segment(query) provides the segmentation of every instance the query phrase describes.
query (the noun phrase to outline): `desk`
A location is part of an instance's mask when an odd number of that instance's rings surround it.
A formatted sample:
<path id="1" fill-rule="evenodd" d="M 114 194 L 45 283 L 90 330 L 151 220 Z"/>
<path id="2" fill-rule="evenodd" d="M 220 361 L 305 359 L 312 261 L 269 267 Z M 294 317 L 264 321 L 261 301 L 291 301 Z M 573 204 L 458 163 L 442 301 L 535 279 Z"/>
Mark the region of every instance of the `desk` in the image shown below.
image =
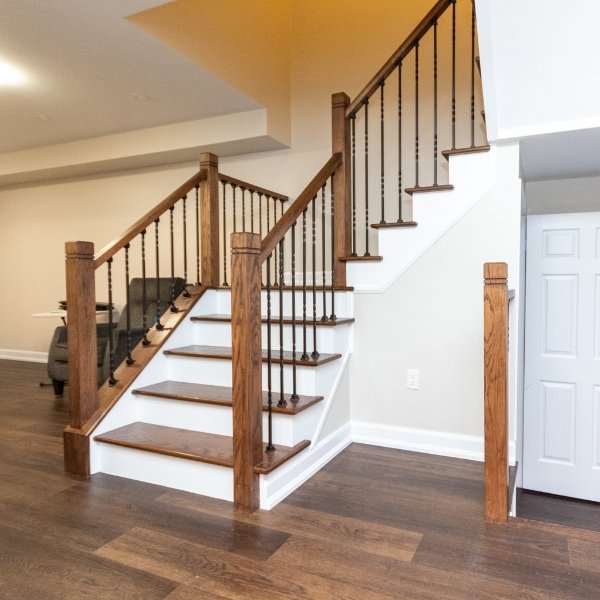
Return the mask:
<path id="1" fill-rule="evenodd" d="M 45 312 L 35 313 L 31 315 L 34 318 L 60 318 L 66 326 L 67 311 L 65 310 L 58 309 Z M 99 310 L 95 312 L 96 316 L 96 323 L 108 323 L 109 317 L 108 310 Z M 113 310 L 113 323 L 117 324 L 119 317 L 119 310 L 115 308 Z"/>

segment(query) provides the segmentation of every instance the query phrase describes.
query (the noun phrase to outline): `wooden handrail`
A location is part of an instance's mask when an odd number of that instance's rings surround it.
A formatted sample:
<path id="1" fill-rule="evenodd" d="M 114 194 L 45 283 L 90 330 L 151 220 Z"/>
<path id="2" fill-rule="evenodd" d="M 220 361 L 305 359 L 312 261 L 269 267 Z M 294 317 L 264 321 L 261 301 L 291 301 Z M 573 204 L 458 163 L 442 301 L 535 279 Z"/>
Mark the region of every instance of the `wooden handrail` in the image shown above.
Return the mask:
<path id="1" fill-rule="evenodd" d="M 267 189 L 221 173 L 218 174 L 219 181 L 224 182 L 249 191 L 264 195 L 265 196 L 285 202 L 289 201 L 289 197 Z"/>
<path id="2" fill-rule="evenodd" d="M 326 181 L 339 167 L 342 163 L 342 157 L 341 153 L 335 153 L 327 162 L 315 176 L 267 235 L 262 242 L 260 256 L 260 265 L 266 260 L 280 241 L 316 195 Z"/>
<path id="3" fill-rule="evenodd" d="M 203 180 L 207 177 L 206 169 L 202 169 L 194 175 L 168 196 L 161 202 L 137 221 L 122 234 L 102 248 L 95 256 L 94 261 L 96 270 L 98 268 L 135 238 L 139 234 L 146 229 L 158 218 L 185 196 Z"/>
<path id="4" fill-rule="evenodd" d="M 427 32 L 433 24 L 455 0 L 439 0 L 401 45 L 388 60 L 351 103 L 346 110 L 346 116 L 351 117 L 360 107 L 376 90 L 382 81 L 386 79 L 392 72 L 398 64 L 412 49 Z"/>
<path id="5" fill-rule="evenodd" d="M 508 268 L 506 263 L 484 263 L 484 442 L 485 460 L 484 465 L 485 521 L 504 524 L 508 519 L 508 412 L 507 389 L 508 367 L 508 295 L 507 280 Z"/>

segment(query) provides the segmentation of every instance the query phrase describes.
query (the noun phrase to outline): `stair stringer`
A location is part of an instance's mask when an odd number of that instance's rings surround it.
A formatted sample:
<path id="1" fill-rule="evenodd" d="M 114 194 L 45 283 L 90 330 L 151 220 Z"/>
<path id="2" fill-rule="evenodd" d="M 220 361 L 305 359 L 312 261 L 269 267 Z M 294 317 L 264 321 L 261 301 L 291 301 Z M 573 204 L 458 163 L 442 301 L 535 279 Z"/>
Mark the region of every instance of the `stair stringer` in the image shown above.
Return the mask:
<path id="1" fill-rule="evenodd" d="M 492 145 L 489 152 L 449 155 L 449 182 L 454 186 L 454 190 L 430 192 L 414 192 L 413 197 L 413 219 L 419 226 L 412 228 L 386 228 L 378 230 L 378 253 L 384 259 L 379 262 L 349 262 L 347 266 L 347 275 L 349 283 L 358 292 L 382 293 L 407 269 L 439 239 L 482 198 L 496 186 L 498 162 L 502 157 L 502 148 Z"/>
<path id="2" fill-rule="evenodd" d="M 209 339 L 198 340 L 198 324 L 191 321 L 191 317 L 228 311 L 229 292 L 225 290 L 207 290 L 172 333 L 161 349 L 140 372 L 134 383 L 121 397 L 95 429 L 90 440 L 91 474 L 101 472 L 227 500 L 233 500 L 232 469 L 96 442 L 95 436 L 137 421 L 147 422 L 231 436 L 231 409 L 203 404 L 197 405 L 167 400 L 150 400 L 132 393 L 134 389 L 169 379 L 176 379 L 173 374 L 184 375 L 187 369 L 189 376 L 178 380 L 231 386 L 231 362 L 226 360 L 185 358 L 179 359 L 165 355 L 162 351 L 201 342 L 211 344 Z M 324 396 L 324 400 L 294 416 L 273 414 L 274 444 L 293 445 L 299 435 L 315 444 L 328 413 L 351 352 L 353 323 L 341 326 L 347 333 L 339 334 L 332 331 L 336 351 L 342 354 L 342 359 L 317 367 L 298 367 L 298 393 Z M 282 500 L 350 443 L 350 423 L 346 422 L 338 435 L 312 446 L 268 475 L 261 475 L 261 508 L 270 508 Z M 352 292 L 343 292 L 337 305 L 345 308 L 343 316 L 351 317 L 353 313 Z M 180 416 L 168 416 L 168 404 L 179 405 Z M 291 367 L 285 366 L 285 384 L 287 389 L 291 380 Z M 152 411 L 148 411 L 148 403 L 155 403 Z M 266 437 L 266 413 L 263 428 Z M 291 425 L 292 419 L 297 419 L 296 425 Z M 343 400 L 349 403 L 349 396 Z"/>

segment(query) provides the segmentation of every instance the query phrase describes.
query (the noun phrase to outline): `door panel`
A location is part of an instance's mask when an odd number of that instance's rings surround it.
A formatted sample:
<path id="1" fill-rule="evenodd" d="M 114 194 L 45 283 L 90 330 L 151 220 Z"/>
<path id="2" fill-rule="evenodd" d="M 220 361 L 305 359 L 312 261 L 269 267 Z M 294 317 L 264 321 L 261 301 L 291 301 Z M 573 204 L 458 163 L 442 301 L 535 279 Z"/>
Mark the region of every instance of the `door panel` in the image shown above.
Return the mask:
<path id="1" fill-rule="evenodd" d="M 600 501 L 600 213 L 529 216 L 528 221 L 527 246 L 524 421 L 523 436 L 523 486 L 528 489 L 592 500 Z"/>

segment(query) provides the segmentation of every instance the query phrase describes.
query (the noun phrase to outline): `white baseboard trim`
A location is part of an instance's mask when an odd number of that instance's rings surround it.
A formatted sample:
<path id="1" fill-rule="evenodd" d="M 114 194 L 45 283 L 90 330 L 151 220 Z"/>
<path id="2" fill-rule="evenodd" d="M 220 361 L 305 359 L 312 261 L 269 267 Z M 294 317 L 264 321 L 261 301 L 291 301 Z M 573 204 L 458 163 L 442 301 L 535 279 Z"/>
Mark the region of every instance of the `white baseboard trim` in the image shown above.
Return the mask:
<path id="1" fill-rule="evenodd" d="M 483 462 L 484 458 L 484 443 L 482 437 L 387 425 L 356 421 L 351 421 L 353 442 L 385 447 L 478 461 Z M 509 464 L 514 466 L 516 453 L 514 441 L 509 441 Z"/>
<path id="2" fill-rule="evenodd" d="M 40 363 L 48 363 L 48 353 L 46 352 L 25 351 L 21 350 L 5 349 L 0 349 L 0 360 L 9 360 L 29 362 Z"/>
<path id="3" fill-rule="evenodd" d="M 297 457 L 268 476 L 261 476 L 260 488 L 261 502 L 261 509 L 270 510 L 305 482 L 348 446 L 352 442 L 351 431 L 351 423 L 347 422 L 313 447 L 306 450 Z"/>

